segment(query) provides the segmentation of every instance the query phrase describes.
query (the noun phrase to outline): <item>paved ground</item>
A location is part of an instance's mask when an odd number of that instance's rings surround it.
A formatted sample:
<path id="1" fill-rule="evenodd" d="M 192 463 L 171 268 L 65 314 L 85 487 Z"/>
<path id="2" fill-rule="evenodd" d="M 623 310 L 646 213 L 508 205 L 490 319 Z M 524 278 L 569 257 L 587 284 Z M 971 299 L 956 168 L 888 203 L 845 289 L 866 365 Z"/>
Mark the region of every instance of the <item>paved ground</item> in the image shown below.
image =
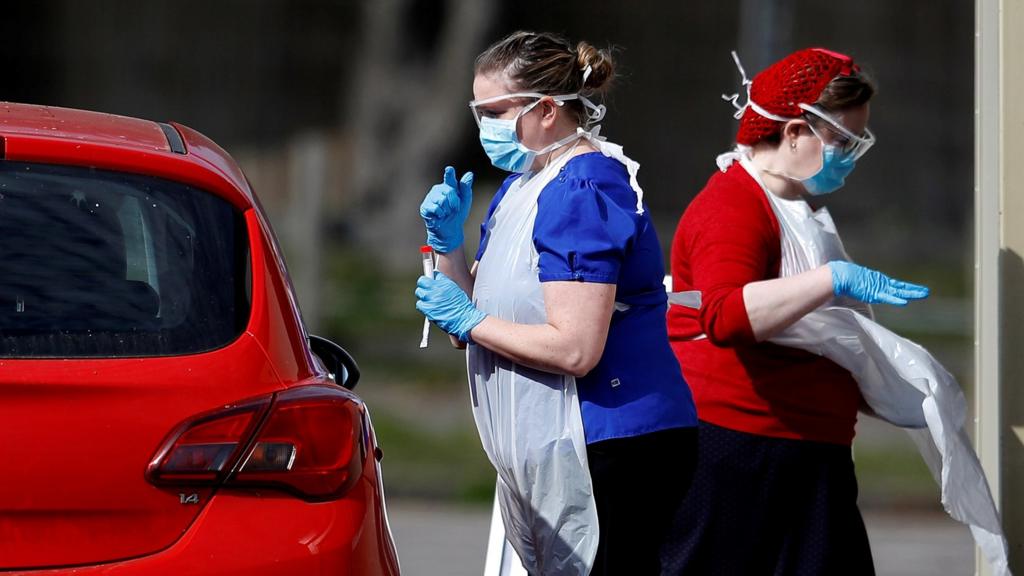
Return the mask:
<path id="1" fill-rule="evenodd" d="M 437 506 L 421 502 L 389 501 L 389 514 L 405 576 L 481 576 L 490 520 L 490 508 L 458 508 L 447 506 Z M 973 546 L 967 529 L 938 512 L 896 513 L 876 510 L 865 512 L 878 576 L 969 576 L 974 573 Z"/>

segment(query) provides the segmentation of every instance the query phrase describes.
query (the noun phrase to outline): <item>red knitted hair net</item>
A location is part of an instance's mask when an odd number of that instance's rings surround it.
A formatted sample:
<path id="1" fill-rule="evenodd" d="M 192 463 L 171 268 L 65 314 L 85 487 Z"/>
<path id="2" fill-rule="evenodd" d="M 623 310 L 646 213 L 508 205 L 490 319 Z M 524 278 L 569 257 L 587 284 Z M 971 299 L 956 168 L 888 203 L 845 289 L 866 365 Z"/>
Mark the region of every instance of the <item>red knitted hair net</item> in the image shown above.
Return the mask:
<path id="1" fill-rule="evenodd" d="M 838 75 L 848 76 L 859 70 L 850 57 L 821 48 L 808 48 L 793 53 L 770 66 L 755 76 L 750 87 L 749 99 L 771 114 L 789 118 L 799 117 L 803 112 L 797 104 L 815 104 L 827 84 Z M 736 139 L 738 144 L 751 146 L 778 131 L 782 123 L 763 116 L 748 106 L 741 117 Z"/>

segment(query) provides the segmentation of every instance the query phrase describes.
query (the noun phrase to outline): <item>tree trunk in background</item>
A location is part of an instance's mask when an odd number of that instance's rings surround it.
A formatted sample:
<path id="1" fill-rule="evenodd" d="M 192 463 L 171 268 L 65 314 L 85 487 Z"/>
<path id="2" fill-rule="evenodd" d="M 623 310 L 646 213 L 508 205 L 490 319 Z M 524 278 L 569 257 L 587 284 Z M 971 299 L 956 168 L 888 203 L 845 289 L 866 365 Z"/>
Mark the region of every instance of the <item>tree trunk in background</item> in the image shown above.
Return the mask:
<path id="1" fill-rule="evenodd" d="M 471 120 L 466 104 L 471 99 L 472 67 L 475 56 L 483 47 L 493 12 L 492 3 L 473 0 L 453 0 L 432 7 L 441 11 L 439 27 L 427 50 L 416 47 L 415 28 L 422 26 L 413 15 L 413 0 L 381 0 L 364 5 L 362 46 L 356 53 L 362 61 L 348 88 L 356 93 L 346 114 L 351 133 L 351 149 L 359 158 L 345 180 L 350 189 L 343 192 L 355 199 L 359 221 L 350 223 L 363 249 L 372 252 L 388 269 L 404 269 L 419 262 L 414 249 L 424 242 L 425 234 L 418 213 L 418 204 L 431 184 L 440 181 L 446 159 L 462 141 L 464 123 Z"/>
<path id="2" fill-rule="evenodd" d="M 324 223 L 323 194 L 327 186 L 328 166 L 328 142 L 322 133 L 307 133 L 291 141 L 287 151 L 287 170 L 290 199 L 284 212 L 282 231 L 282 243 L 291 248 L 288 252 L 289 273 L 299 296 L 303 317 L 307 328 L 315 334 L 321 325 L 321 294 L 323 262 L 322 229 Z"/>

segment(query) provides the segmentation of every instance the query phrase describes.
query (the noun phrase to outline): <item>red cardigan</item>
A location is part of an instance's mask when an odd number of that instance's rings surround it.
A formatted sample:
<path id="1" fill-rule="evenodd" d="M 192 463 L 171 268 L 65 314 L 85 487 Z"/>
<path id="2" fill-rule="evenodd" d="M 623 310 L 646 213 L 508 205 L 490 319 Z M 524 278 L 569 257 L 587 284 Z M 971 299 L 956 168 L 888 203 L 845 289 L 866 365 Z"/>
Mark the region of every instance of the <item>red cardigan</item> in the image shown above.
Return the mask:
<path id="1" fill-rule="evenodd" d="M 746 283 L 779 277 L 781 242 L 778 222 L 760 185 L 736 162 L 725 173 L 716 172 L 683 214 L 673 240 L 671 263 L 674 291 L 701 290 L 703 302 L 700 310 L 671 305 L 668 315 L 668 330 L 671 344 L 694 396 L 699 418 L 718 426 L 759 435 L 851 445 L 861 396 L 854 380 L 847 371 L 826 358 L 792 348 L 755 341 L 741 291 Z"/>

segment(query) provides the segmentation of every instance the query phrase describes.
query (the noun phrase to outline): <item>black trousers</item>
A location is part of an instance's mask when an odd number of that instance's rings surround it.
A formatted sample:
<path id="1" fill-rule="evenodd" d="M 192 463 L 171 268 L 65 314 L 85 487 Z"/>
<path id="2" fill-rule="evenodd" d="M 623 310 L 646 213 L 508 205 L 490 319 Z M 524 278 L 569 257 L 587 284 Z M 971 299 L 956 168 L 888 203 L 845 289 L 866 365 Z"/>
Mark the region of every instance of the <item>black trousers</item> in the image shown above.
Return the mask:
<path id="1" fill-rule="evenodd" d="M 633 437 L 600 441 L 587 446 L 589 468 L 594 489 L 599 523 L 600 536 L 596 559 L 591 575 L 643 576 L 660 574 L 659 553 L 672 520 L 690 485 L 696 465 L 697 428 L 676 428 Z"/>
<path id="2" fill-rule="evenodd" d="M 872 576 L 875 572 L 866 531 L 857 504 L 857 484 L 849 446 L 758 436 L 699 422 L 698 469 L 689 492 L 674 521 L 663 556 L 663 574 L 675 576 Z"/>

